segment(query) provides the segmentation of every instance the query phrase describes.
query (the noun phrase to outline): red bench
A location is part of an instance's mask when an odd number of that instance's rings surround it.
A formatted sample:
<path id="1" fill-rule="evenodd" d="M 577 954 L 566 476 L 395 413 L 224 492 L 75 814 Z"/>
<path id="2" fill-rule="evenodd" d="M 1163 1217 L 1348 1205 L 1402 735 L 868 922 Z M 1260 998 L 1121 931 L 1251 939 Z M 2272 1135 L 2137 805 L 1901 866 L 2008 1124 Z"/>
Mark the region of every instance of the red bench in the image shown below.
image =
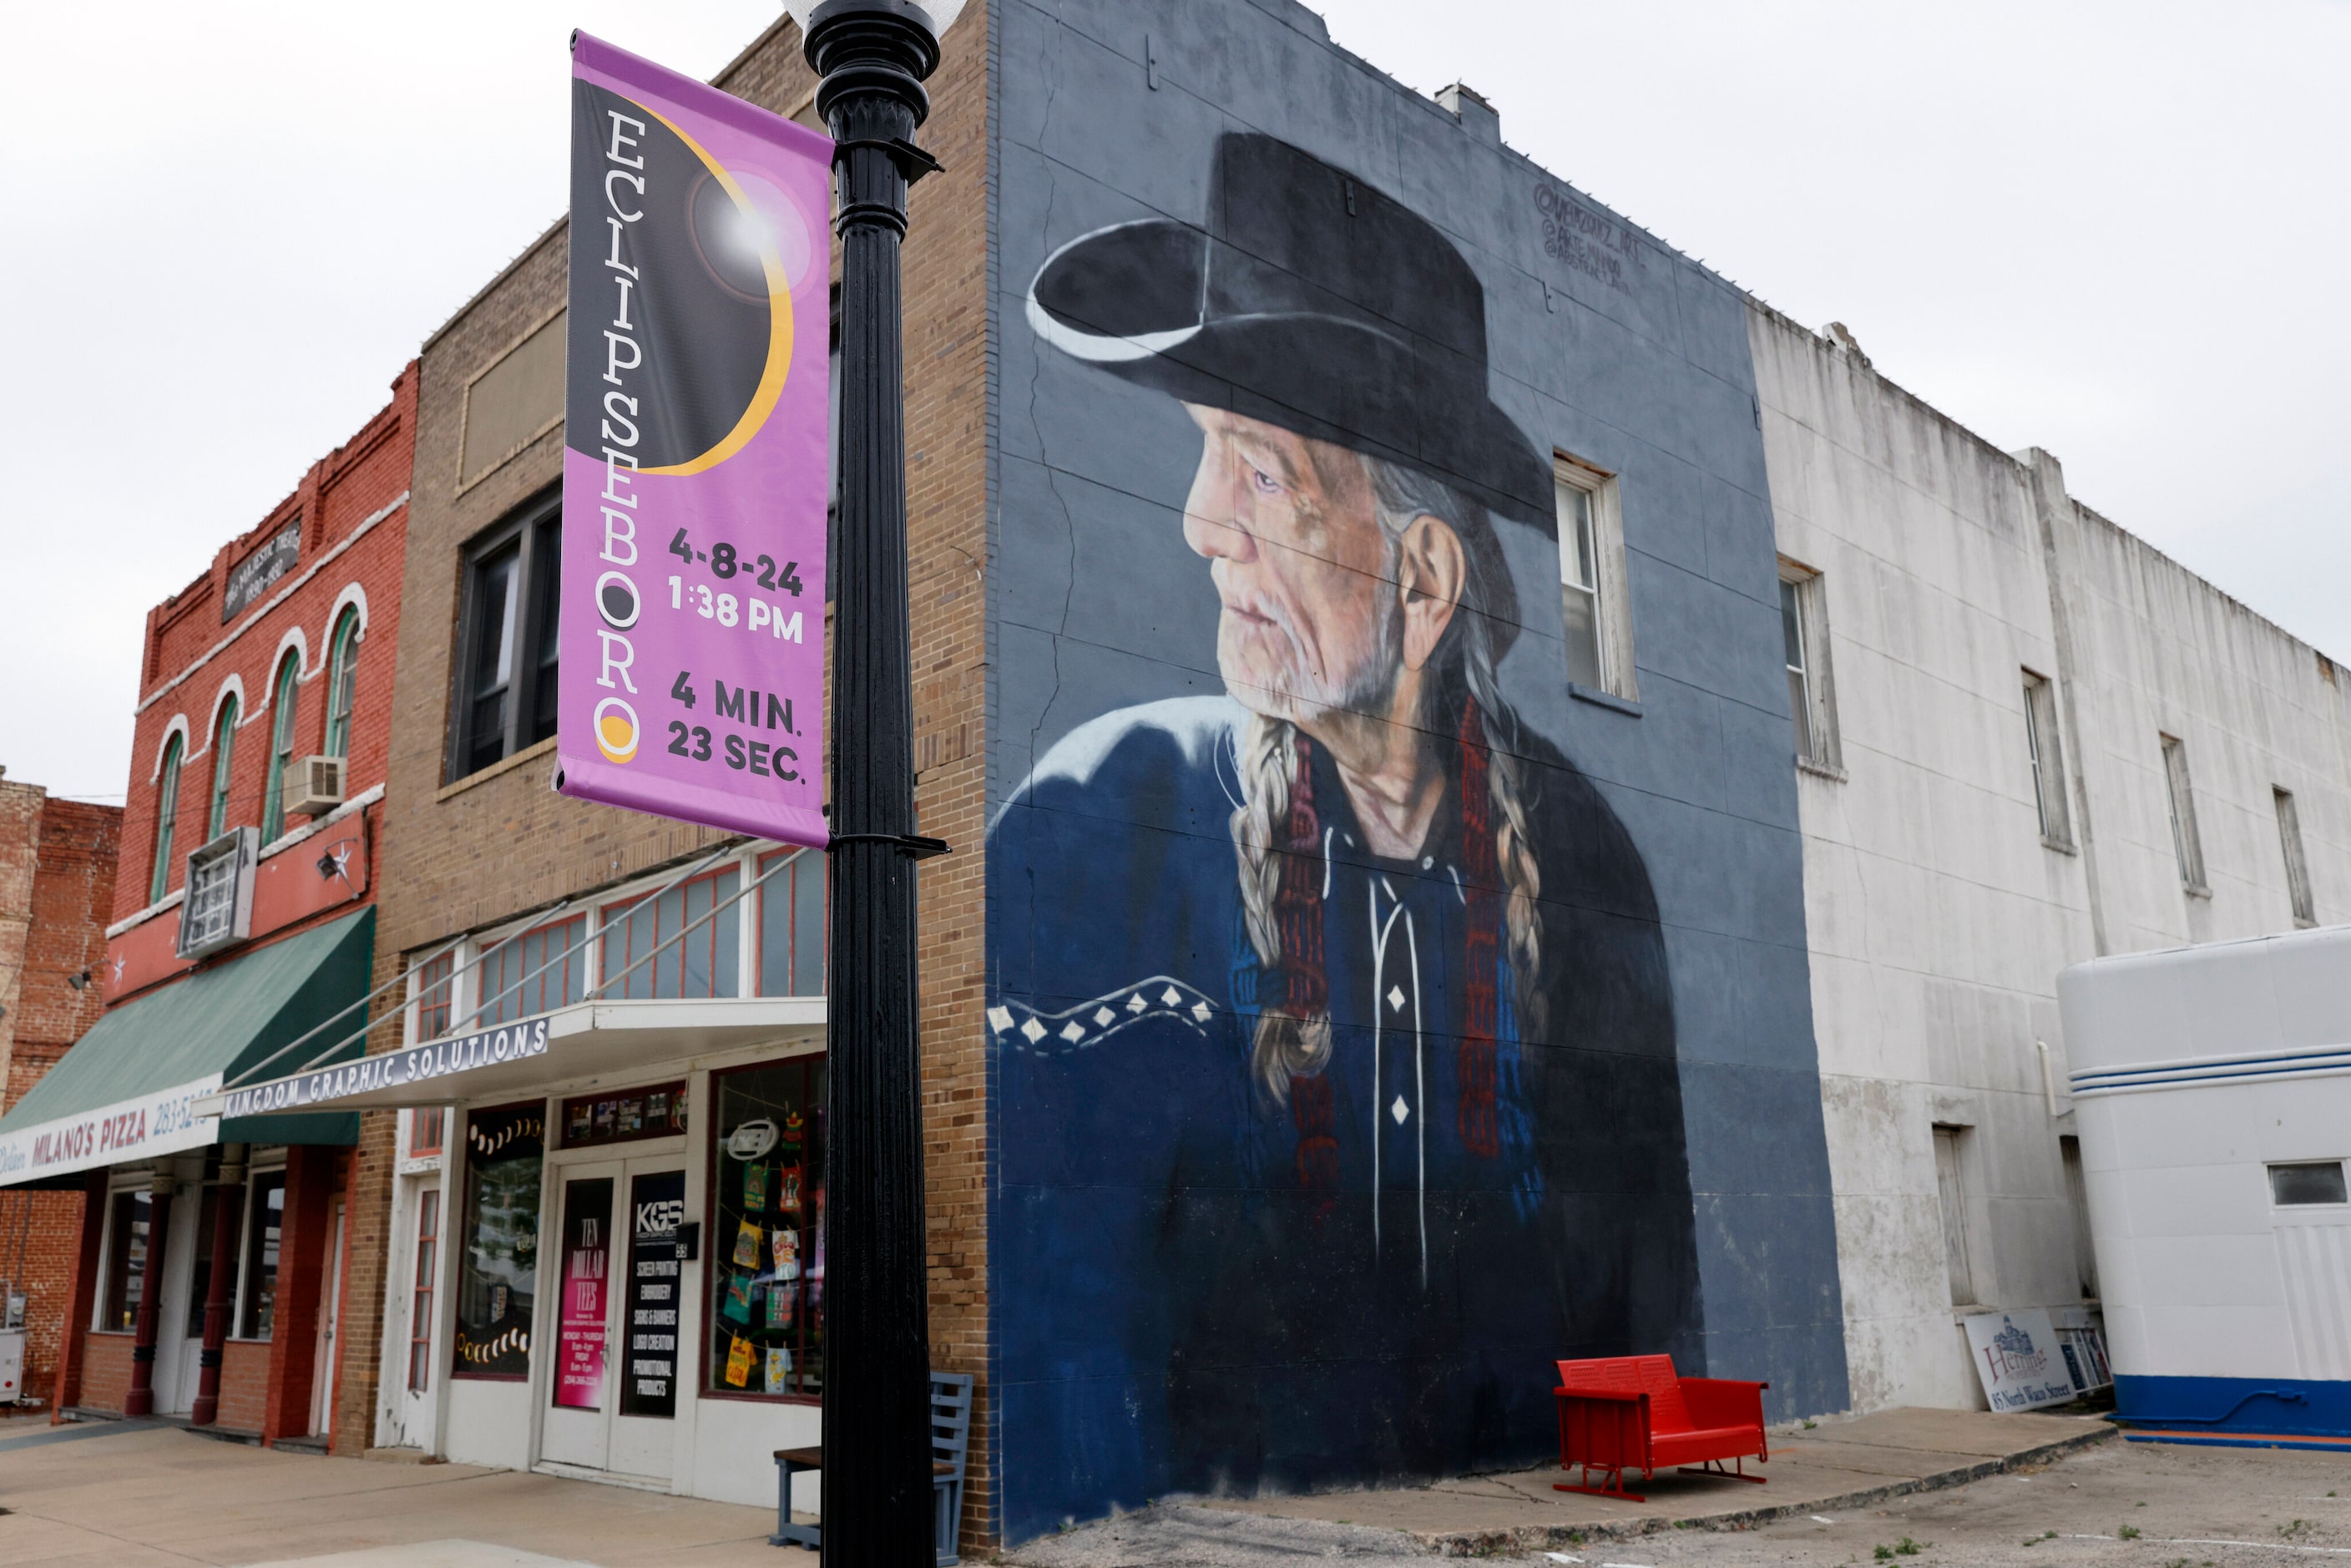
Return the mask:
<path id="1" fill-rule="evenodd" d="M 1562 1469 L 1583 1468 L 1583 1484 L 1554 1483 L 1556 1490 L 1645 1501 L 1645 1497 L 1624 1490 L 1625 1472 L 1641 1470 L 1646 1482 L 1660 1466 L 1674 1465 L 1685 1473 L 1718 1475 L 1762 1484 L 1766 1478 L 1743 1474 L 1743 1458 L 1769 1458 L 1760 1395 L 1769 1383 L 1678 1377 L 1668 1354 L 1556 1362 Z M 1593 1469 L 1604 1470 L 1604 1486 L 1590 1485 Z M 1736 1471 L 1719 1469 L 1725 1460 L 1738 1461 Z"/>

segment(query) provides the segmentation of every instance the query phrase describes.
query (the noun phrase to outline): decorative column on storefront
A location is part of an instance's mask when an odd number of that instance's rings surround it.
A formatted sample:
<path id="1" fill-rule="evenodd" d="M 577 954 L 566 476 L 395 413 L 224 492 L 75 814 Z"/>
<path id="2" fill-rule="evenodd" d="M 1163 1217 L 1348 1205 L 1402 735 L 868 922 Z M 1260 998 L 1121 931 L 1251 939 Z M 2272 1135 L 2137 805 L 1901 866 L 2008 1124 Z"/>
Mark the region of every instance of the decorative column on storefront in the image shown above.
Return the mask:
<path id="1" fill-rule="evenodd" d="M 213 1262 L 208 1279 L 199 1365 L 199 1381 L 191 1413 L 192 1426 L 214 1425 L 217 1417 L 224 1354 L 232 1307 L 232 1288 L 235 1279 L 247 1145 L 234 1144 L 223 1145 L 214 1217 Z"/>
<path id="2" fill-rule="evenodd" d="M 939 166 L 912 141 L 931 106 L 922 83 L 939 65 L 941 37 L 965 0 L 787 0 L 803 32 L 805 58 L 821 76 L 815 100 L 836 141 L 837 232 L 841 243 L 838 534 L 830 576 L 837 586 L 831 761 L 831 934 L 826 1185 L 827 1270 L 823 1528 L 827 1560 L 880 1568 L 915 1568 L 934 1562 L 929 1436 L 925 1210 L 915 1009 L 915 860 L 946 848 L 915 834 L 912 739 L 900 249 L 907 226 L 907 185 Z"/>
<path id="3" fill-rule="evenodd" d="M 129 1385 L 124 1406 L 125 1416 L 145 1416 L 154 1413 L 153 1376 L 170 1213 L 176 1182 L 171 1160 L 161 1162 L 151 1182 L 148 1233 Z"/>

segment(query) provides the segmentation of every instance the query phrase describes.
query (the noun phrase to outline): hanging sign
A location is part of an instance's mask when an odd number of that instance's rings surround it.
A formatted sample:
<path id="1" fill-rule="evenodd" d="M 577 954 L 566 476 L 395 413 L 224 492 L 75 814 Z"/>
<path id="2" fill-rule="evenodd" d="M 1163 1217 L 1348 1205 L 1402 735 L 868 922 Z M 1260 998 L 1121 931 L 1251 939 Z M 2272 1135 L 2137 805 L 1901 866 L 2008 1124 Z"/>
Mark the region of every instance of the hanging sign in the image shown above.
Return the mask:
<path id="1" fill-rule="evenodd" d="M 803 845 L 824 846 L 822 735 L 828 424 L 831 139 L 586 36 L 575 33 L 557 787 L 565 794 Z"/>

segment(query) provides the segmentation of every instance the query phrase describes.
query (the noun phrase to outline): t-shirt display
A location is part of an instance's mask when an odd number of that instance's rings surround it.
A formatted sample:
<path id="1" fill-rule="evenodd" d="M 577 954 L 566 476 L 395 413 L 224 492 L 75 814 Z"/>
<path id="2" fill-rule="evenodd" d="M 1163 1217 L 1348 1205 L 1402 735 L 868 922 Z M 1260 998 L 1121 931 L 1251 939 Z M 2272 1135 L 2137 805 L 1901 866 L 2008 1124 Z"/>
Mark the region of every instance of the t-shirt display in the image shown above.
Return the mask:
<path id="1" fill-rule="evenodd" d="M 713 1100 L 716 1134 L 709 1233 L 717 1239 L 710 1264 L 712 1320 L 706 1386 L 714 1393 L 807 1398 L 820 1395 L 822 1384 L 822 1174 L 823 1059 L 813 1057 L 714 1075 Z"/>

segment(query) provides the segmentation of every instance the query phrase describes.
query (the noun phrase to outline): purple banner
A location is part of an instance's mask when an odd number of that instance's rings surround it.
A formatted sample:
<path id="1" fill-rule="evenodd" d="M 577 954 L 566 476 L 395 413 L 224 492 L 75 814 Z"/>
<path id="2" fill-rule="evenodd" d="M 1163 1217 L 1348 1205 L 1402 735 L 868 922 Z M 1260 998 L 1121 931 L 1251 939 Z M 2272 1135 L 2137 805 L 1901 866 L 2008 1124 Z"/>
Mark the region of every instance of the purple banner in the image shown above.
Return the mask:
<path id="1" fill-rule="evenodd" d="M 805 845 L 826 844 L 822 737 L 828 426 L 830 139 L 580 33 L 573 38 L 574 106 L 559 700 L 559 789 L 564 794 Z"/>

